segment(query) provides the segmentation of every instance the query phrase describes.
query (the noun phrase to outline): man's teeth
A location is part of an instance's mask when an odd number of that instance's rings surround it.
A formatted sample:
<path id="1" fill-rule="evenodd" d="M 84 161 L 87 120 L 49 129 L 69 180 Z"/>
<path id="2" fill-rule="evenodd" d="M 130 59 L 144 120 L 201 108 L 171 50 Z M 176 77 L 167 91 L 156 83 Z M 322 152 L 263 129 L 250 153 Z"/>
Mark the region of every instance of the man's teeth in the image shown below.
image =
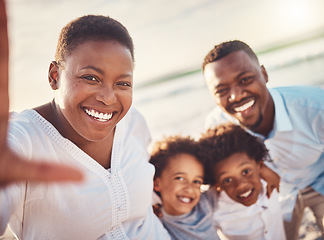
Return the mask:
<path id="1" fill-rule="evenodd" d="M 235 111 L 238 112 L 242 112 L 249 108 L 253 105 L 255 101 L 253 100 L 250 101 L 239 107 L 234 108 Z"/>
<path id="2" fill-rule="evenodd" d="M 185 203 L 187 203 L 191 202 L 191 199 L 186 197 L 179 197 L 179 200 Z"/>
<path id="3" fill-rule="evenodd" d="M 245 198 L 249 196 L 251 194 L 252 190 L 250 190 L 240 195 L 241 198 Z"/>
<path id="4" fill-rule="evenodd" d="M 102 113 L 96 111 L 92 109 L 85 109 L 85 112 L 90 116 L 94 118 L 99 121 L 107 121 L 111 119 L 113 114 L 111 113 L 104 113 L 100 112 Z"/>

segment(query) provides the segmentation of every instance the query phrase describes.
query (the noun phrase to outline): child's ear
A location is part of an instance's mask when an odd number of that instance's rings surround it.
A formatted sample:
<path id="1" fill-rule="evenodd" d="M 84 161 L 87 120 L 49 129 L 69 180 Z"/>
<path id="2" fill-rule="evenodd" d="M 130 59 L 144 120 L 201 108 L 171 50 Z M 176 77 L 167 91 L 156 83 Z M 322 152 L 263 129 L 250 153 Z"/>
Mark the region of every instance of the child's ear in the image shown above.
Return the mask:
<path id="1" fill-rule="evenodd" d="M 58 89 L 58 80 L 57 82 L 59 75 L 58 69 L 59 70 L 56 62 L 54 61 L 53 60 L 50 64 L 49 70 L 48 73 L 48 77 L 49 83 L 52 89 L 54 90 Z"/>
<path id="2" fill-rule="evenodd" d="M 263 161 L 259 161 L 258 160 L 257 165 L 259 171 L 259 173 L 264 166 L 264 162 Z"/>
<path id="3" fill-rule="evenodd" d="M 160 192 L 160 179 L 159 178 L 155 178 L 154 181 L 154 190 L 158 192 Z"/>
<path id="4" fill-rule="evenodd" d="M 214 188 L 215 188 L 217 192 L 221 192 L 222 190 L 222 189 L 218 183 L 217 182 L 214 186 Z"/>

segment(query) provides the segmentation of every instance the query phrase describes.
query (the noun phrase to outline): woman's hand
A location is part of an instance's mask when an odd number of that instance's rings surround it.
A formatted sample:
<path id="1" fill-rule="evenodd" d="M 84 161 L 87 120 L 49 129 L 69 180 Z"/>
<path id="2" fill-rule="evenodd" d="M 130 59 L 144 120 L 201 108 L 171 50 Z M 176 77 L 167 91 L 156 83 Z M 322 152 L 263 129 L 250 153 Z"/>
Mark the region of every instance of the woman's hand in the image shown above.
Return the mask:
<path id="1" fill-rule="evenodd" d="M 83 176 L 79 170 L 71 167 L 60 165 L 33 161 L 31 162 L 18 156 L 10 150 L 7 144 L 8 116 L 9 118 L 9 95 L 8 91 L 9 71 L 9 49 L 6 12 L 4 0 L 0 0 L 0 189 L 10 183 L 21 181 L 37 181 L 41 182 L 64 181 L 81 181 Z"/>

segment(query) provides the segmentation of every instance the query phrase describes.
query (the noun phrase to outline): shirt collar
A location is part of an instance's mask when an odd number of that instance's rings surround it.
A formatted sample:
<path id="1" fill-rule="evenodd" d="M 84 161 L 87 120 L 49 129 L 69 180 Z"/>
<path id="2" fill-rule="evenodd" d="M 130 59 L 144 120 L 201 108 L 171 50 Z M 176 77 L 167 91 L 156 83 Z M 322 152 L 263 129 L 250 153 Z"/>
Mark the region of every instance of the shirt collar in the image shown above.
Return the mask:
<path id="1" fill-rule="evenodd" d="M 279 92 L 274 89 L 269 89 L 269 91 L 271 95 L 274 102 L 275 110 L 275 118 L 274 125 L 273 129 L 269 135 L 269 136 L 273 134 L 273 132 L 280 132 L 289 131 L 293 130 L 293 128 L 286 109 L 282 96 L 279 93 Z"/>

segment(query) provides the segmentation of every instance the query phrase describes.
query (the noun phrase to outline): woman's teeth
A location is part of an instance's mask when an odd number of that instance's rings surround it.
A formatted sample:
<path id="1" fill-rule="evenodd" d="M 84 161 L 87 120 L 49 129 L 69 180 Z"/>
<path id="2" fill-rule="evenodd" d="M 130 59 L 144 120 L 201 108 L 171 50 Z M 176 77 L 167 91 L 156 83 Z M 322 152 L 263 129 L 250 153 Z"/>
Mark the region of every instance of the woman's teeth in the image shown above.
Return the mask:
<path id="1" fill-rule="evenodd" d="M 106 113 L 98 112 L 92 109 L 85 109 L 85 112 L 90 116 L 96 119 L 96 120 L 104 122 L 105 121 L 109 121 L 112 117 L 113 113 Z"/>
<path id="2" fill-rule="evenodd" d="M 255 102 L 256 101 L 252 100 L 239 107 L 234 108 L 235 111 L 238 112 L 242 112 L 251 107 Z"/>

